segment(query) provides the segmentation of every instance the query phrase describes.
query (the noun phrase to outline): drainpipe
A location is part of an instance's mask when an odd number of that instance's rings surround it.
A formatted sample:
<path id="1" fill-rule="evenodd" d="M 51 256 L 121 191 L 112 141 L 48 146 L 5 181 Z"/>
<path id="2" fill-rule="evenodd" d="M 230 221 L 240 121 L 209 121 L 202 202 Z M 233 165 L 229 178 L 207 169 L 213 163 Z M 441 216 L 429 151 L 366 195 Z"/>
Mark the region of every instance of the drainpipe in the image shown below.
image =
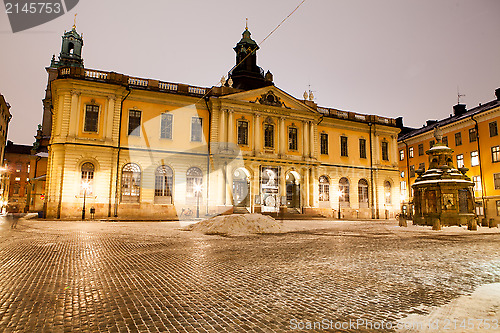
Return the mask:
<path id="1" fill-rule="evenodd" d="M 405 153 L 406 157 L 406 161 L 407 165 L 406 169 L 407 179 L 407 188 L 406 188 L 408 195 L 408 215 L 412 215 L 410 213 L 410 198 L 411 190 L 410 181 L 409 162 L 409 150 L 407 142 L 403 141 L 406 147 Z"/>
<path id="2" fill-rule="evenodd" d="M 478 123 L 476 119 L 474 119 L 474 115 L 471 115 L 471 119 L 475 122 L 475 128 L 477 140 L 478 158 L 480 172 L 481 184 L 481 198 L 483 206 L 484 218 L 484 219 L 487 223 L 487 210 L 486 203 L 484 197 L 487 194 L 485 193 L 486 189 L 484 183 L 483 173 L 481 163 L 480 142 L 480 137 L 478 127 Z"/>
<path id="3" fill-rule="evenodd" d="M 372 125 L 374 125 L 370 122 L 368 123 L 369 129 L 369 136 L 370 156 L 370 168 L 371 188 L 371 218 L 375 220 L 374 201 L 374 182 L 373 177 L 374 179 L 373 172 L 373 160 L 372 155 L 373 151 L 372 146 Z"/>
<path id="4" fill-rule="evenodd" d="M 118 192 L 119 176 L 120 176 L 119 169 L 120 154 L 121 148 L 121 140 L 122 124 L 123 104 L 126 98 L 130 95 L 131 91 L 128 85 L 127 85 L 126 89 L 128 92 L 126 96 L 121 100 L 120 108 L 119 123 L 118 139 L 117 150 L 116 171 L 115 194 L 114 216 L 115 217 L 119 216 L 118 215 L 118 204 L 119 190 Z"/>

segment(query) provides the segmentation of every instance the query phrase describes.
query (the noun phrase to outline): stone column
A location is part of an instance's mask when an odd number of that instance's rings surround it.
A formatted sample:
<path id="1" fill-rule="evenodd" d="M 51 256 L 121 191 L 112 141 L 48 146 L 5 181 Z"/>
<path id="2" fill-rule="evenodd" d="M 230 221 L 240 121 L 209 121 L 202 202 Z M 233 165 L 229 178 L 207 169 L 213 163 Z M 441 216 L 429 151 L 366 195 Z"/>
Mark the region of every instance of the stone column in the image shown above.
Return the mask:
<path id="1" fill-rule="evenodd" d="M 229 144 L 229 148 L 232 148 L 233 144 L 235 143 L 234 136 L 234 112 L 233 110 L 228 110 L 228 119 L 227 128 L 228 128 L 227 132 L 228 138 L 227 136 L 227 141 Z"/>
<path id="2" fill-rule="evenodd" d="M 220 110 L 219 133 L 219 151 L 223 150 L 225 148 L 226 142 L 226 122 L 225 115 L 226 111 L 222 109 Z"/>
<path id="3" fill-rule="evenodd" d="M 253 127 L 254 133 L 254 139 L 253 137 L 254 145 L 254 155 L 257 156 L 260 154 L 261 150 L 261 134 L 262 126 L 260 122 L 260 115 L 257 114 L 253 116 L 254 122 Z"/>
<path id="4" fill-rule="evenodd" d="M 309 168 L 307 168 L 304 173 L 304 191 L 305 195 L 304 206 L 306 207 L 310 207 L 309 202 L 310 189 L 309 185 L 310 181 L 309 176 Z"/>
<path id="5" fill-rule="evenodd" d="M 79 105 L 79 101 L 80 93 L 76 91 L 71 91 L 71 101 L 69 119 L 69 123 L 68 134 L 67 132 L 65 136 L 74 138 L 77 136 L 79 119 L 79 111 L 78 113 Z M 58 114 L 63 115 L 61 112 Z M 83 118 L 84 120 L 85 118 L 85 114 Z"/>
<path id="6" fill-rule="evenodd" d="M 309 140 L 308 127 L 308 123 L 307 121 L 303 121 L 303 144 L 303 157 L 306 158 L 309 156 Z"/>
<path id="7" fill-rule="evenodd" d="M 113 137 L 112 138 L 113 132 L 113 119 L 114 115 L 115 101 L 116 97 L 113 95 L 109 96 L 108 97 L 108 102 L 107 113 L 102 112 L 100 116 L 102 116 L 104 120 L 103 129 L 104 127 L 104 137 L 108 140 L 112 141 Z"/>
<path id="8" fill-rule="evenodd" d="M 284 158 L 286 153 L 287 131 L 286 133 L 285 122 L 285 118 L 280 116 L 279 121 L 280 128 L 279 131 L 279 145 L 278 150 L 279 154 L 279 158 Z"/>
<path id="9" fill-rule="evenodd" d="M 310 157 L 313 158 L 315 157 L 315 153 L 314 134 L 314 125 L 312 121 L 310 121 L 309 124 L 309 153 Z"/>

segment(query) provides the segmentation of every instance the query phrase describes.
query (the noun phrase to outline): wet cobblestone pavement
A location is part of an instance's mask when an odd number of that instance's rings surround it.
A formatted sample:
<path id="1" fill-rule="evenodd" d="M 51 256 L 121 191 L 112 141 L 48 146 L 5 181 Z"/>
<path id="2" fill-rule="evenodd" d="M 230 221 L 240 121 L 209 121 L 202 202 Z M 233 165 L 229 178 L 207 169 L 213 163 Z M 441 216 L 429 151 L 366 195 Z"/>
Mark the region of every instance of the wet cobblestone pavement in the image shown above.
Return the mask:
<path id="1" fill-rule="evenodd" d="M 0 219 L 0 331 L 53 332 L 80 331 L 127 332 L 289 332 L 301 322 L 329 320 L 336 322 L 363 320 L 393 323 L 411 313 L 428 313 L 430 306 L 440 306 L 485 284 L 500 282 L 500 232 L 481 228 L 480 232 L 433 232 L 423 227 L 399 228 L 395 221 L 359 222 L 313 221 L 284 221 L 288 233 L 233 238 L 180 231 L 178 222 L 76 222 L 20 221 L 16 229 L 10 229 L 7 221 Z M 349 329 L 332 331 L 359 332 L 363 329 Z"/>

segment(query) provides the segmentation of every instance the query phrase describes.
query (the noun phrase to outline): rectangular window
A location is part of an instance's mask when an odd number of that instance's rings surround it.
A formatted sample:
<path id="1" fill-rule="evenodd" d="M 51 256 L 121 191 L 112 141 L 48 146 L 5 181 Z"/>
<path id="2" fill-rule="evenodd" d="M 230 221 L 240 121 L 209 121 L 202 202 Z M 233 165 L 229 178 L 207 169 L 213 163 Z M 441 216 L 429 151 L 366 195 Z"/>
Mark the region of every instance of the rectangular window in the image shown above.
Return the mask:
<path id="1" fill-rule="evenodd" d="M 403 161 L 404 159 L 404 149 L 402 149 L 399 151 L 399 155 L 400 161 Z"/>
<path id="2" fill-rule="evenodd" d="M 494 183 L 494 188 L 496 189 L 500 189 L 500 173 L 495 173 L 494 175 L 493 173 Z"/>
<path id="3" fill-rule="evenodd" d="M 400 192 L 402 197 L 406 197 L 407 195 L 406 189 L 407 191 L 406 181 L 401 181 L 400 184 Z"/>
<path id="4" fill-rule="evenodd" d="M 429 145 L 430 149 L 431 148 L 434 146 L 435 142 L 434 140 L 430 140 Z"/>
<path id="5" fill-rule="evenodd" d="M 497 200 L 496 203 L 496 208 L 497 216 L 500 216 L 500 200 Z"/>
<path id="6" fill-rule="evenodd" d="M 274 125 L 270 124 L 264 124 L 264 147 L 269 148 L 273 148 L 274 146 Z"/>
<path id="7" fill-rule="evenodd" d="M 447 146 L 448 146 L 448 138 L 447 136 L 443 136 L 442 139 L 442 143 Z"/>
<path id="8" fill-rule="evenodd" d="M 459 156 L 458 154 L 456 158 L 457 160 L 457 168 L 463 168 L 464 166 L 464 159 L 463 154 L 459 154 Z"/>
<path id="9" fill-rule="evenodd" d="M 419 165 L 419 169 L 421 170 L 425 170 L 425 161 L 424 163 L 420 163 Z"/>
<path id="10" fill-rule="evenodd" d="M 360 158 L 367 158 L 366 149 L 366 139 L 361 138 L 360 140 L 359 138 L 359 144 Z"/>
<path id="11" fill-rule="evenodd" d="M 500 160 L 500 146 L 493 146 L 495 147 L 491 147 L 492 155 L 492 162 L 499 162 Z"/>
<path id="12" fill-rule="evenodd" d="M 382 142 L 381 149 L 382 147 L 382 160 L 387 161 L 389 161 L 388 144 L 388 142 Z"/>
<path id="13" fill-rule="evenodd" d="M 191 129 L 191 141 L 194 142 L 202 142 L 202 118 L 198 117 L 194 117 L 192 118 Z"/>
<path id="14" fill-rule="evenodd" d="M 320 146 L 321 154 L 327 155 L 328 153 L 328 134 L 324 133 L 321 133 L 320 140 Z"/>
<path id="15" fill-rule="evenodd" d="M 289 150 L 296 150 L 298 149 L 297 144 L 297 128 L 293 127 L 289 127 L 288 135 L 289 137 Z"/>
<path id="16" fill-rule="evenodd" d="M 476 215 L 483 216 L 484 214 L 484 212 L 483 203 L 479 201 L 480 202 L 475 202 L 476 214 Z"/>
<path id="17" fill-rule="evenodd" d="M 424 148 L 423 144 L 419 144 L 418 147 L 418 152 L 419 156 L 425 155 L 424 154 Z"/>
<path id="18" fill-rule="evenodd" d="M 471 128 L 470 130 L 469 128 L 469 142 L 476 142 L 477 140 L 477 132 L 475 128 Z"/>
<path id="19" fill-rule="evenodd" d="M 497 136 L 498 134 L 497 120 L 489 123 L 489 127 L 490 137 Z"/>
<path id="20" fill-rule="evenodd" d="M 472 151 L 471 154 L 471 166 L 475 166 L 479 165 L 479 160 L 478 151 Z"/>
<path id="21" fill-rule="evenodd" d="M 237 129 L 238 133 L 237 134 L 238 144 L 241 145 L 248 145 L 248 122 L 246 121 L 238 121 L 237 124 Z"/>
<path id="22" fill-rule="evenodd" d="M 30 173 L 30 169 L 31 169 L 29 162 L 27 165 L 27 173 L 29 174 Z"/>
<path id="23" fill-rule="evenodd" d="M 161 116 L 161 132 L 160 134 L 162 139 L 172 139 L 172 131 L 173 115 L 168 113 L 162 113 Z"/>
<path id="24" fill-rule="evenodd" d="M 85 116 L 84 127 L 84 131 L 87 132 L 98 132 L 98 124 L 99 106 L 95 105 L 86 105 Z"/>
<path id="25" fill-rule="evenodd" d="M 457 132 L 459 133 L 455 133 L 455 145 L 458 146 L 462 145 L 462 141 L 461 132 Z"/>
<path id="26" fill-rule="evenodd" d="M 348 156 L 348 144 L 347 140 L 348 138 L 344 136 L 341 136 L 341 156 L 346 157 Z"/>
<path id="27" fill-rule="evenodd" d="M 415 166 L 413 165 L 411 165 L 409 169 L 410 178 L 414 178 L 415 176 Z"/>
<path id="28" fill-rule="evenodd" d="M 413 158 L 414 156 L 414 149 L 413 147 L 409 147 L 409 158 Z"/>
<path id="29" fill-rule="evenodd" d="M 141 111 L 135 110 L 129 110 L 129 118 L 128 131 L 128 135 L 135 136 L 140 136 L 141 115 Z"/>
<path id="30" fill-rule="evenodd" d="M 481 181 L 481 177 L 479 176 L 473 176 L 474 187 L 474 191 L 482 191 Z"/>

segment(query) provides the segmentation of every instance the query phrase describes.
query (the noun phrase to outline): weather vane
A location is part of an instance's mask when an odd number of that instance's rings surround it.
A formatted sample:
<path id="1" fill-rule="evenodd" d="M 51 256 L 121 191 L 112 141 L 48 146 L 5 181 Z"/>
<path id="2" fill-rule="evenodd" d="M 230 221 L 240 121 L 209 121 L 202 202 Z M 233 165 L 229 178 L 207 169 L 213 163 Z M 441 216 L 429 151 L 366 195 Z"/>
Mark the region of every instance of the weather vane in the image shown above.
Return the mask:
<path id="1" fill-rule="evenodd" d="M 246 28 L 248 31 L 248 18 L 246 18 Z"/>
<path id="2" fill-rule="evenodd" d="M 465 94 L 460 94 L 458 85 L 457 88 L 457 104 L 460 104 L 460 98 L 466 96 Z"/>
<path id="3" fill-rule="evenodd" d="M 77 13 L 75 13 L 74 18 L 74 23 L 73 28 L 76 29 L 76 21 Z"/>

